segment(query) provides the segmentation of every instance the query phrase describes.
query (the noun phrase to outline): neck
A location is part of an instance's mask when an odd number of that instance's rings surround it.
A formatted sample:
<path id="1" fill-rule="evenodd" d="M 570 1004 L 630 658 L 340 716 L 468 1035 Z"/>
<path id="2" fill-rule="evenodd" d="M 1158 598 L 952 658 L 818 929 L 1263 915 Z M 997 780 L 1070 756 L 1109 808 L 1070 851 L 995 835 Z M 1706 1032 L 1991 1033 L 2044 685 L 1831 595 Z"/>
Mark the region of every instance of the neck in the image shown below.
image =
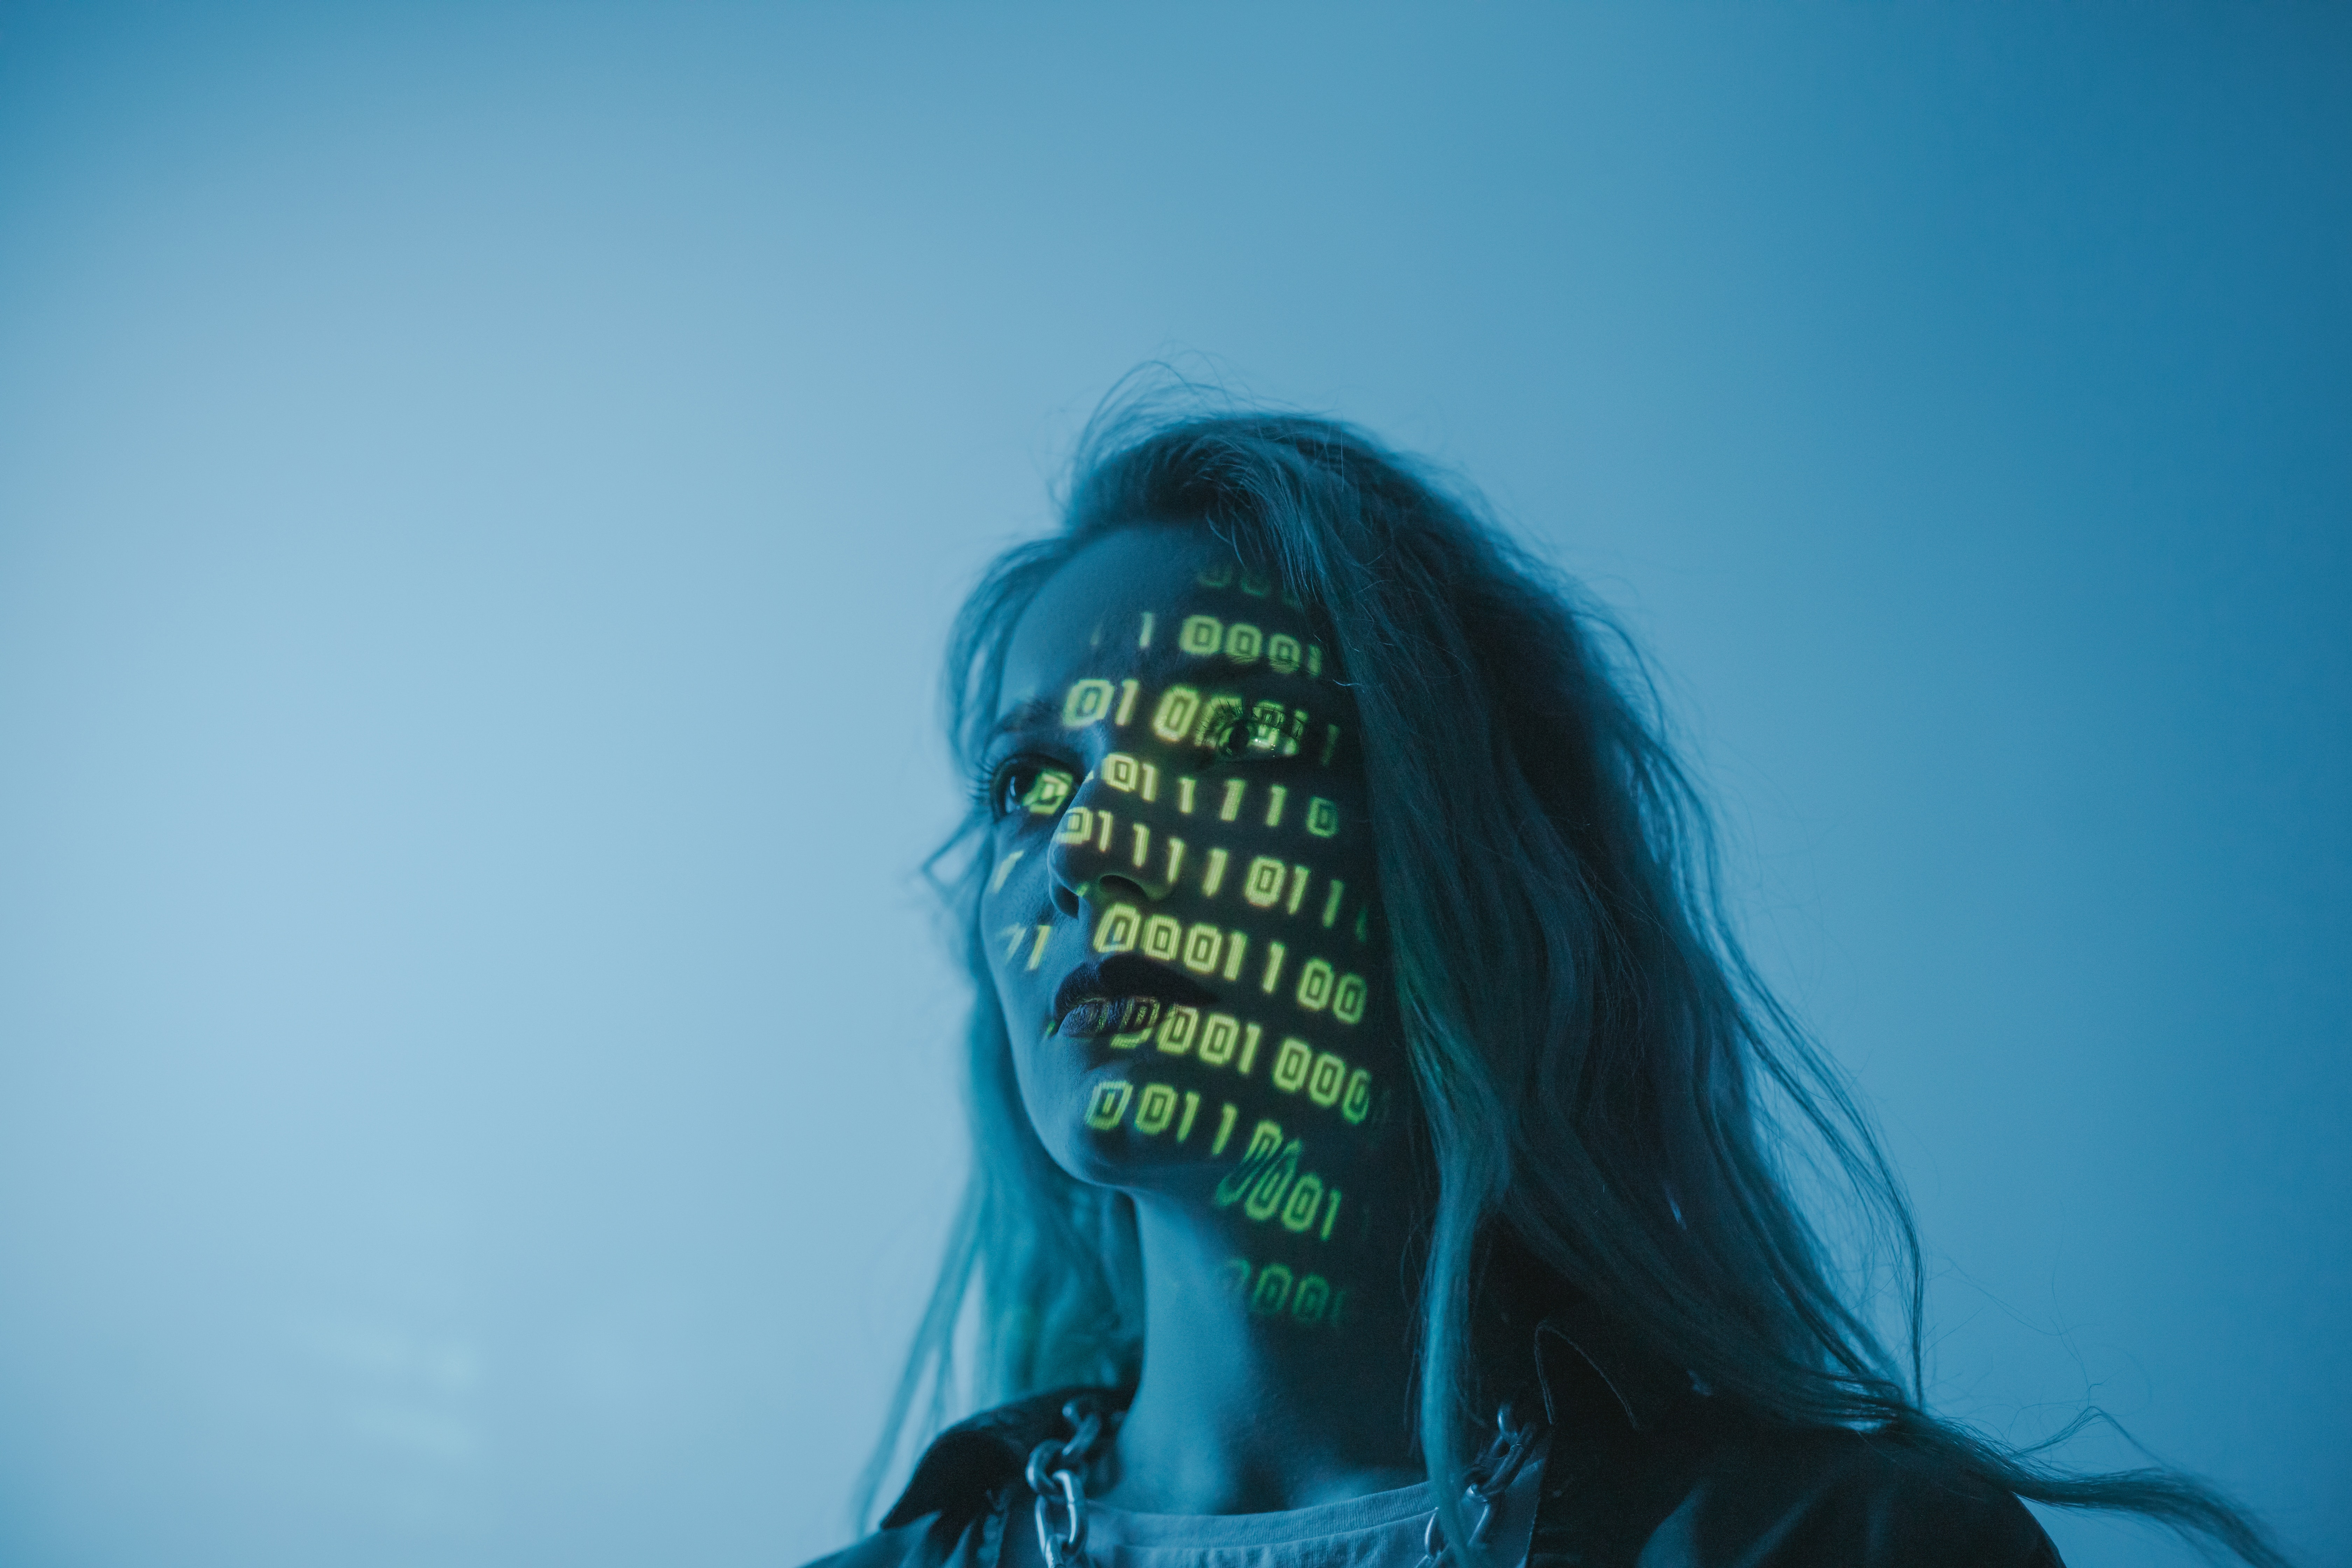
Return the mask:
<path id="1" fill-rule="evenodd" d="M 1136 1197 L 1146 1300 L 1146 1350 L 1139 1388 L 1117 1438 L 1112 1480 L 1099 1500 L 1139 1511 L 1188 1514 L 1260 1512 L 1301 1508 L 1415 1483 L 1425 1477 L 1414 1458 L 1411 1309 L 1404 1293 L 1402 1247 L 1376 1235 L 1311 1254 L 1336 1302 L 1336 1320 L 1303 1323 L 1292 1307 L 1307 1270 L 1297 1262 L 1257 1264 L 1244 1284 L 1232 1260 L 1268 1251 L 1268 1226 L 1238 1226 L 1233 1211 L 1207 1215 L 1178 1200 L 1146 1194 Z M 1278 1270 L 1285 1266 L 1295 1275 L 1286 1289 Z"/>

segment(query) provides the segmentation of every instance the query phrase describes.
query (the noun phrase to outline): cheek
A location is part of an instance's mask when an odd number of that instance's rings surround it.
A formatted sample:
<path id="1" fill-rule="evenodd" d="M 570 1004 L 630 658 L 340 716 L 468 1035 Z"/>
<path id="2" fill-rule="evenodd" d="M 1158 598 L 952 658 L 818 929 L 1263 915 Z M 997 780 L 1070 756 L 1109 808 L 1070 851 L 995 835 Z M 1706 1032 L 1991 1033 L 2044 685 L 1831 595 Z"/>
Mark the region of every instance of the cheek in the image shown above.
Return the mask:
<path id="1" fill-rule="evenodd" d="M 986 942 L 991 971 L 1003 981 L 1041 973 L 1053 963 L 1036 942 L 1041 928 L 1050 933 L 1057 915 L 1047 891 L 1051 837 L 1032 823 L 1015 820 L 999 826 L 979 901 L 980 929 Z"/>
<path id="2" fill-rule="evenodd" d="M 1071 868 L 1116 889 L 1124 877 L 1129 898 L 1106 891 L 1097 900 L 1092 943 L 1104 951 L 1129 951 L 1190 974 L 1218 994 L 1214 1004 L 1168 1006 L 1147 1030 L 1102 1041 L 1097 1048 L 1120 1068 L 1109 1089 L 1093 1085 L 1086 1125 L 1100 1140 L 1227 1160 L 1260 1124 L 1319 1145 L 1351 1146 L 1371 1135 L 1379 1109 L 1402 1082 L 1370 898 L 1374 866 L 1357 794 L 1293 773 L 1285 783 L 1265 776 L 1163 776 L 1154 799 L 1097 792 L 1072 812 Z"/>
<path id="3" fill-rule="evenodd" d="M 1076 1066 L 1045 1034 L 1054 992 L 1071 963 L 1079 932 L 1054 909 L 1048 891 L 1047 845 L 1044 836 L 1031 831 L 998 847 L 981 900 L 981 927 L 993 997 L 1006 1028 L 1020 1090 L 1041 1131 L 1056 1120 L 1041 1101 L 1069 1098 L 1075 1091 Z"/>

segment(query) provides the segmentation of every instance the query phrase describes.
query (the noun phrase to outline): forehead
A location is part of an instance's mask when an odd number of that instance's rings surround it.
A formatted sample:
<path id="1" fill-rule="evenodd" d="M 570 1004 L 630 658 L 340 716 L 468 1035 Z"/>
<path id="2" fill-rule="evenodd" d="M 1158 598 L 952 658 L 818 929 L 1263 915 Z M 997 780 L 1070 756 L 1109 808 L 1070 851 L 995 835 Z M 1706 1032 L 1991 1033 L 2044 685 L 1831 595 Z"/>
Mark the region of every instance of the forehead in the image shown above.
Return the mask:
<path id="1" fill-rule="evenodd" d="M 1049 579 L 1018 620 L 1008 649 L 1000 713 L 1055 694 L 1075 674 L 1151 677 L 1199 659 L 1198 642 L 1213 634 L 1240 648 L 1268 646 L 1277 637 L 1302 647 L 1318 640 L 1310 616 L 1259 574 L 1239 570 L 1232 547 L 1204 532 L 1173 526 L 1148 525 L 1121 530 L 1087 545 Z M 1320 647 L 1315 648 L 1316 673 L 1328 677 Z M 1290 679 L 1311 680 L 1310 671 L 1296 667 Z"/>

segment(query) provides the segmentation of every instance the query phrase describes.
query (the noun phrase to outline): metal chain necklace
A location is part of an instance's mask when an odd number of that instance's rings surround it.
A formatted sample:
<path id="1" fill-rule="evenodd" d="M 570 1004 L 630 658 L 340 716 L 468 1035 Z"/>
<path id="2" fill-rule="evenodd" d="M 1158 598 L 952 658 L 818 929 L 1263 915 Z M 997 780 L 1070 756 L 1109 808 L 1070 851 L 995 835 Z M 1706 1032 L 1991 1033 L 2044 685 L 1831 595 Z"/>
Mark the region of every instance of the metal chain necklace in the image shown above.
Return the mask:
<path id="1" fill-rule="evenodd" d="M 1067 1440 L 1049 1437 L 1031 1451 L 1024 1474 L 1034 1496 L 1034 1520 L 1045 1568 L 1083 1568 L 1088 1521 L 1084 1476 L 1118 1417 L 1107 1415 L 1093 1400 L 1082 1396 L 1065 1403 L 1060 1415 L 1073 1429 Z M 1537 1423 L 1515 1424 L 1512 1407 L 1507 1403 L 1496 1412 L 1496 1436 L 1468 1473 L 1464 1504 L 1477 1504 L 1480 1514 L 1469 1539 L 1474 1547 L 1483 1544 L 1499 1502 L 1531 1455 L 1541 1426 Z M 1450 1554 L 1436 1510 L 1433 1509 L 1424 1530 L 1423 1568 L 1442 1568 Z M 1058 1527 L 1054 1517 L 1057 1509 L 1063 1516 Z"/>
<path id="2" fill-rule="evenodd" d="M 1067 1441 L 1049 1437 L 1034 1448 L 1025 1465 L 1025 1479 L 1035 1495 L 1034 1523 L 1046 1568 L 1070 1568 L 1082 1563 L 1087 1527 L 1084 1476 L 1108 1428 L 1104 1413 L 1092 1400 L 1082 1397 L 1066 1403 L 1060 1414 L 1074 1430 Z M 1052 1514 L 1058 1506 L 1066 1515 L 1063 1528 L 1056 1531 Z"/>
<path id="3" fill-rule="evenodd" d="M 1496 1419 L 1496 1434 L 1480 1458 L 1468 1469 L 1464 1501 L 1465 1509 L 1475 1504 L 1479 1514 L 1471 1531 L 1470 1546 L 1482 1547 L 1495 1519 L 1496 1507 L 1533 1453 L 1540 1423 L 1515 1424 L 1512 1406 L 1507 1403 L 1498 1409 Z M 1440 1512 L 1433 1508 L 1424 1529 L 1423 1557 L 1418 1568 L 1440 1568 L 1447 1562 L 1451 1549 L 1444 1535 Z"/>

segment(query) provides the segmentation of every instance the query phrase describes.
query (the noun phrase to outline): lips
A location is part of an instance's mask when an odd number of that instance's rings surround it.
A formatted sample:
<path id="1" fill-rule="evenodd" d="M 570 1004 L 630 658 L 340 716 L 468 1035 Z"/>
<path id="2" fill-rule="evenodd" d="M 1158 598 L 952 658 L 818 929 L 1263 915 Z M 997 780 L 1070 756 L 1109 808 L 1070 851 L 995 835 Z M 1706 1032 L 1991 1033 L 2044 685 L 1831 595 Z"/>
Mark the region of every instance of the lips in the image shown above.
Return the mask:
<path id="1" fill-rule="evenodd" d="M 1137 1033 L 1152 1027 L 1164 1005 L 1213 1005 L 1219 998 L 1213 991 L 1174 970 L 1131 953 L 1118 953 L 1088 962 L 1071 972 L 1058 987 L 1054 1004 L 1055 1034 L 1076 1038 Z"/>

